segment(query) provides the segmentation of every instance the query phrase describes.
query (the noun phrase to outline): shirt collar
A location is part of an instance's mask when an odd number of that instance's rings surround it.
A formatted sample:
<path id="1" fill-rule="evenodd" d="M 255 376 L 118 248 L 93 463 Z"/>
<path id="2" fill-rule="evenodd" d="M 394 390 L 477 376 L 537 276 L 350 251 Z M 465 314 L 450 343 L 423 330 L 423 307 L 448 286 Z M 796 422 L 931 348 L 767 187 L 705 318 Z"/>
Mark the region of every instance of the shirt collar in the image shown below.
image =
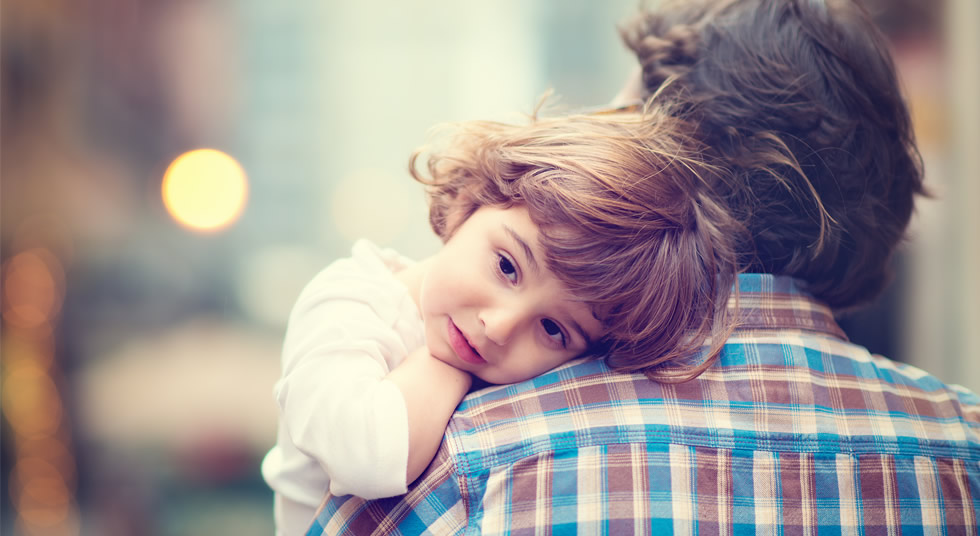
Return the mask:
<path id="1" fill-rule="evenodd" d="M 737 283 L 739 292 L 730 298 L 729 309 L 738 311 L 738 321 L 737 330 L 768 329 L 796 329 L 826 333 L 847 341 L 847 336 L 835 321 L 830 307 L 815 298 L 804 290 L 804 283 L 791 277 L 768 274 L 749 273 L 738 275 Z"/>

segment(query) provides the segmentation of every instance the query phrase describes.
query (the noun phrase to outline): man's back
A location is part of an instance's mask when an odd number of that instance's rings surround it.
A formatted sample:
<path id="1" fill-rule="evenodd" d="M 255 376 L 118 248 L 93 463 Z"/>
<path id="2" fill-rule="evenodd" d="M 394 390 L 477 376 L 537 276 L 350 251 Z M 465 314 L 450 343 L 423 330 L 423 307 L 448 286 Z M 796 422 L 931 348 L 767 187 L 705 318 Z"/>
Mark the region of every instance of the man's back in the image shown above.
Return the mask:
<path id="1" fill-rule="evenodd" d="M 897 364 L 847 342 L 827 308 L 801 292 L 790 278 L 753 274 L 740 276 L 739 327 L 730 337 L 720 360 L 694 381 L 674 385 L 655 383 L 640 375 L 614 374 L 600 361 L 577 361 L 528 382 L 482 390 L 470 395 L 457 410 L 437 458 L 405 497 L 369 502 L 351 497 L 329 497 L 310 533 L 393 533 L 411 534 L 579 532 L 600 534 L 749 533 L 783 530 L 810 534 L 814 528 L 845 533 L 887 528 L 920 533 L 975 533 L 980 505 L 980 398 L 947 386 L 918 369 Z"/>

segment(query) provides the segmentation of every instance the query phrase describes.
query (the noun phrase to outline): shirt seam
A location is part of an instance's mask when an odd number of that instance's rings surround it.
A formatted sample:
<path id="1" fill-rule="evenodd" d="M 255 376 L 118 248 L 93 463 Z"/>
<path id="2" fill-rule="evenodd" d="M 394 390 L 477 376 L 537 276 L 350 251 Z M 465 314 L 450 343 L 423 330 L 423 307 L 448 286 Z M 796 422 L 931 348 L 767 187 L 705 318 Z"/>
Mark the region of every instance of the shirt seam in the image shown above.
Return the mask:
<path id="1" fill-rule="evenodd" d="M 861 440 L 833 440 L 825 438 L 806 441 L 805 446 L 796 441 L 763 440 L 771 446 L 746 446 L 739 449 L 739 437 L 722 438 L 703 433 L 673 432 L 669 439 L 652 439 L 648 437 L 624 438 L 620 433 L 591 433 L 585 438 L 581 435 L 572 434 L 567 438 L 550 438 L 533 441 L 509 456 L 497 453 L 457 452 L 461 469 L 460 478 L 466 478 L 513 464 L 520 460 L 548 453 L 557 453 L 604 446 L 638 444 L 676 445 L 723 450 L 824 455 L 841 454 L 851 456 L 878 454 L 903 457 L 928 457 L 938 459 L 955 459 L 971 462 L 980 461 L 980 446 L 974 444 L 952 445 L 916 445 L 912 448 L 889 441 Z M 470 458 L 484 460 L 488 463 L 470 463 Z M 645 436 L 650 434 L 637 433 Z"/>

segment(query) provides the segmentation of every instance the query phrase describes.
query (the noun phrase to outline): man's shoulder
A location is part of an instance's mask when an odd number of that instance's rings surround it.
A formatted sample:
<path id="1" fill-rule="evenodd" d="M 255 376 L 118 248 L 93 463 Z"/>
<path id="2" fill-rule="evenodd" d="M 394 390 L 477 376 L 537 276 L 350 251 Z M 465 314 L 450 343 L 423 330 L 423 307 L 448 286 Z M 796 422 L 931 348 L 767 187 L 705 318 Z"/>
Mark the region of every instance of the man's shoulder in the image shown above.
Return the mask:
<path id="1" fill-rule="evenodd" d="M 915 456 L 951 456 L 980 461 L 980 400 L 973 394 L 946 384 L 920 370 L 869 353 L 861 347 L 822 332 L 757 330 L 732 337 L 717 362 L 698 378 L 677 385 L 649 381 L 644 375 L 615 373 L 601 360 L 576 360 L 530 381 L 476 391 L 463 400 L 448 427 L 446 447 L 457 461 L 461 473 L 475 474 L 535 456 L 556 453 L 573 456 L 575 451 L 601 445 L 676 445 L 735 450 L 741 449 L 807 453 L 884 453 Z"/>
<path id="2" fill-rule="evenodd" d="M 649 382 L 642 374 L 633 375 L 621 374 L 612 371 L 603 360 L 583 358 L 571 361 L 539 376 L 525 381 L 512 384 L 490 386 L 473 392 L 466 396 L 458 408 L 454 420 L 459 429 L 484 430 L 491 419 L 506 421 L 531 417 L 537 415 L 549 415 L 606 403 L 615 398 L 621 398 L 607 388 L 613 383 L 626 381 Z"/>
<path id="3" fill-rule="evenodd" d="M 640 373 L 628 374 L 614 372 L 600 359 L 580 359 L 568 363 L 538 377 L 516 384 L 493 386 L 473 392 L 464 399 L 449 423 L 446 446 L 455 460 L 461 473 L 476 473 L 498 466 L 505 466 L 526 458 L 557 451 L 568 451 L 600 445 L 619 443 L 645 442 L 658 430 L 668 426 L 665 413 L 656 408 L 671 396 L 663 392 L 663 385 L 653 382 Z"/>

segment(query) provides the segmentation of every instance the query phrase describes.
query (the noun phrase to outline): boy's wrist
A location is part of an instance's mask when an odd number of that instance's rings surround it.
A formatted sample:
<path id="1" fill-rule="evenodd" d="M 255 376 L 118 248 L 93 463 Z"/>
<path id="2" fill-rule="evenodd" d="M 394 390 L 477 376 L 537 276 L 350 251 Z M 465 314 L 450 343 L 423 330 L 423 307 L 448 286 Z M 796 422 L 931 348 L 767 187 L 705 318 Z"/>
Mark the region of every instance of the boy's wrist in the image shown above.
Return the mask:
<path id="1" fill-rule="evenodd" d="M 467 393 L 474 379 L 471 374 L 439 359 L 431 354 L 425 345 L 414 352 L 406 361 L 413 361 L 418 368 L 425 370 L 423 374 L 429 382 L 435 383 L 443 387 L 458 386 L 462 394 Z"/>
<path id="2" fill-rule="evenodd" d="M 473 381 L 472 375 L 468 372 L 453 366 L 429 354 L 430 366 L 433 370 L 438 371 L 439 377 L 442 381 L 449 382 L 457 385 L 461 388 L 463 393 L 468 391 Z"/>

